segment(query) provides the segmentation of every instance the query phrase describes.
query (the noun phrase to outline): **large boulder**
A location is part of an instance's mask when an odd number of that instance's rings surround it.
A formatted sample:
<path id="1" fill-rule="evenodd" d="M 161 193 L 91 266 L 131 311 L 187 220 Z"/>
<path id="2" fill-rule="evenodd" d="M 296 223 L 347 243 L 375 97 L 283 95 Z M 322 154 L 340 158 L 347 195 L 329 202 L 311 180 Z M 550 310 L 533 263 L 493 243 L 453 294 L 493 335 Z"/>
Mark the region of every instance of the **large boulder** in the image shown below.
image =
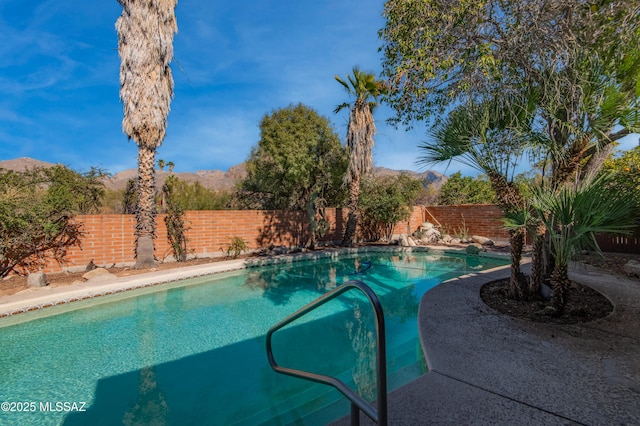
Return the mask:
<path id="1" fill-rule="evenodd" d="M 471 237 L 471 240 L 475 243 L 482 244 L 480 245 L 486 246 L 490 246 L 494 245 L 494 241 L 486 237 L 475 235 Z"/>
<path id="2" fill-rule="evenodd" d="M 467 254 L 474 255 L 476 255 L 480 253 L 481 249 L 475 244 L 471 244 L 467 246 L 465 250 Z"/>
<path id="3" fill-rule="evenodd" d="M 408 238 L 406 234 L 401 234 L 399 238 L 400 246 L 407 247 L 409 246 L 409 243 Z"/>
<path id="4" fill-rule="evenodd" d="M 27 281 L 27 285 L 30 287 L 43 287 L 47 285 L 47 281 L 45 272 L 39 271 L 41 272 L 37 272 L 28 274 Z"/>
<path id="5" fill-rule="evenodd" d="M 434 228 L 432 228 L 423 232 L 422 240 L 426 243 L 437 243 L 441 238 L 442 237 L 440 231 Z"/>
<path id="6" fill-rule="evenodd" d="M 632 276 L 640 277 L 640 262 L 639 262 L 635 260 L 629 260 L 624 266 L 624 271 L 627 275 Z"/>
<path id="7" fill-rule="evenodd" d="M 86 280 L 98 281 L 107 280 L 116 277 L 115 275 L 110 273 L 107 269 L 103 268 L 97 268 L 85 273 L 82 277 Z"/>
<path id="8" fill-rule="evenodd" d="M 436 227 L 431 223 L 429 222 L 424 222 L 420 227 L 420 230 L 425 231 L 427 231 L 434 228 Z"/>

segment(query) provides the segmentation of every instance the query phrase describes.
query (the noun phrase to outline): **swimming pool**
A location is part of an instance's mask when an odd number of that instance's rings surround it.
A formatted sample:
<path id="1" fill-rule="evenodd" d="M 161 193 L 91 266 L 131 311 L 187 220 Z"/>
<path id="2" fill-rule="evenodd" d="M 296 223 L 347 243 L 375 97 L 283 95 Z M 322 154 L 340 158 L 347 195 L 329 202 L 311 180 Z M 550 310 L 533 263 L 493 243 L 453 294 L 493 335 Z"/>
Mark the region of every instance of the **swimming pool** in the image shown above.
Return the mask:
<path id="1" fill-rule="evenodd" d="M 13 411 L 0 411 L 0 424 L 127 424 L 156 422 L 160 424 L 324 424 L 347 413 L 349 405 L 336 390 L 274 373 L 266 361 L 264 336 L 271 325 L 343 282 L 356 278 L 371 286 L 381 299 L 386 319 L 389 391 L 425 373 L 424 363 L 417 335 L 417 309 L 423 293 L 448 278 L 505 264 L 503 260 L 428 253 L 369 253 L 356 256 L 283 264 L 224 273 L 78 303 L 75 310 L 56 314 L 56 307 L 43 312 L 21 314 L 25 322 L 0 328 L 0 401 L 11 402 Z M 367 395 L 376 394 L 371 368 L 375 346 L 371 333 L 373 327 L 369 306 L 356 293 L 347 294 L 273 335 L 274 352 L 280 364 L 335 375 Z"/>

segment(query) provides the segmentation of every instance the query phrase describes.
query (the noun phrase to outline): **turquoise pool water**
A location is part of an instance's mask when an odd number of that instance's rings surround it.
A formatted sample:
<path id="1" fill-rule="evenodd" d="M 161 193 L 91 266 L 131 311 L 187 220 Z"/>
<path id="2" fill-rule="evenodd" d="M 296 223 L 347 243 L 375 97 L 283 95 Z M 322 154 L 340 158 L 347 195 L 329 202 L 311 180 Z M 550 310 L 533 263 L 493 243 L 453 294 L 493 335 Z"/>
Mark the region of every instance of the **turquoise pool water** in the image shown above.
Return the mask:
<path id="1" fill-rule="evenodd" d="M 348 413 L 348 405 L 336 390 L 274 373 L 266 361 L 264 336 L 270 326 L 342 282 L 357 278 L 372 287 L 382 301 L 386 319 L 389 390 L 396 388 L 426 372 L 418 340 L 416 315 L 422 294 L 443 280 L 466 273 L 506 264 L 496 259 L 422 253 L 404 254 L 371 253 L 357 257 L 308 261 L 238 271 L 190 280 L 74 305 L 80 309 L 56 313 L 70 307 L 20 315 L 22 323 L 4 326 L 9 321 L 0 321 L 0 402 L 10 402 L 0 413 L 0 424 L 32 425 L 139 424 L 302 424 L 309 425 L 322 424 Z M 338 376 L 368 397 L 375 395 L 373 370 L 375 347 L 372 315 L 369 306 L 357 292 L 350 292 L 275 334 L 274 351 L 279 364 Z"/>

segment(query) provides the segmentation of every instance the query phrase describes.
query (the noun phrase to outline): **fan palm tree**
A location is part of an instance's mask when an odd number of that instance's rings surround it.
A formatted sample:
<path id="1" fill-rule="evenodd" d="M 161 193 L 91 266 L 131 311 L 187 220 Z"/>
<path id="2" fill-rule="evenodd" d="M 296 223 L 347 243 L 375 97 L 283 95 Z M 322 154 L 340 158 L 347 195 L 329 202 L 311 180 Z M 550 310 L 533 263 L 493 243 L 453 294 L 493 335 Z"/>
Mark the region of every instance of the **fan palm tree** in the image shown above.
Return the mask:
<path id="1" fill-rule="evenodd" d="M 553 291 L 552 305 L 557 312 L 561 312 L 566 302 L 565 298 L 566 290 L 570 284 L 568 276 L 568 266 L 573 254 L 582 249 L 588 249 L 601 253 L 594 234 L 601 232 L 612 233 L 623 233 L 631 231 L 636 225 L 634 214 L 634 203 L 628 195 L 611 190 L 613 181 L 612 174 L 603 174 L 591 180 L 585 180 L 573 185 L 566 185 L 558 189 L 540 188 L 534 194 L 533 201 L 538 217 L 542 219 L 549 233 L 555 262 L 550 278 Z"/>
<path id="2" fill-rule="evenodd" d="M 175 14 L 176 0 L 118 0 L 123 8 L 122 15 L 117 19 L 116 26 L 118 37 L 118 50 L 121 61 L 120 70 L 120 98 L 124 106 L 124 116 L 122 124 L 124 133 L 138 145 L 138 202 L 136 210 L 136 268 L 155 267 L 154 252 L 154 241 L 156 208 L 155 201 L 155 157 L 157 149 L 165 138 L 170 102 L 173 95 L 173 79 L 169 65 L 173 57 L 173 36 L 177 29 Z"/>
<path id="3" fill-rule="evenodd" d="M 454 159 L 487 175 L 498 200 L 498 204 L 505 214 L 524 211 L 525 202 L 514 182 L 515 167 L 526 151 L 527 145 L 522 133 L 517 130 L 519 125 L 525 121 L 526 111 L 517 105 L 518 100 L 504 97 L 500 100 L 461 106 L 450 112 L 446 119 L 435 127 L 432 133 L 432 139 L 425 142 L 420 146 L 424 153 L 417 161 L 426 165 L 442 162 L 449 162 Z M 524 225 L 510 228 L 511 271 L 510 284 L 511 296 L 517 299 L 526 298 L 526 286 L 520 268 L 525 235 Z M 511 103 L 506 105 L 505 100 Z"/>
<path id="4" fill-rule="evenodd" d="M 350 108 L 350 113 L 347 131 L 347 145 L 349 153 L 349 162 L 344 182 L 348 187 L 349 199 L 348 203 L 349 213 L 347 224 L 342 242 L 342 246 L 353 246 L 359 212 L 360 183 L 363 175 L 370 173 L 373 165 L 372 154 L 376 129 L 373 117 L 373 110 L 378 104 L 377 97 L 385 93 L 384 83 L 377 80 L 374 74 L 363 72 L 357 66 L 352 69 L 352 75 L 347 76 L 346 81 L 336 75 L 335 78 L 355 100 L 351 103 L 344 103 L 337 106 L 333 112 L 337 113 L 346 108 Z"/>

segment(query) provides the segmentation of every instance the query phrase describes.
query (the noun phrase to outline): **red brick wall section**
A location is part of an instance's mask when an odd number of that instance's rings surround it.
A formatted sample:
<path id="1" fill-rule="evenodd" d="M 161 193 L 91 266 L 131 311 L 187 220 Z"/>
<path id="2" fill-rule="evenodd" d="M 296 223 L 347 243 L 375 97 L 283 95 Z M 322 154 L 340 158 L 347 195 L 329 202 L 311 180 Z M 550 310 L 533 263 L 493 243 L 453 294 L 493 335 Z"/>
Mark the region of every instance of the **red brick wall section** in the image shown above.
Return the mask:
<path id="1" fill-rule="evenodd" d="M 431 206 L 423 208 L 426 220 L 440 227 L 447 233 L 453 236 L 457 234 L 462 234 L 465 229 L 469 236 L 476 235 L 484 236 L 493 239 L 509 239 L 508 231 L 504 228 L 502 211 L 495 205 L 457 205 L 455 206 Z"/>
<path id="2" fill-rule="evenodd" d="M 198 257 L 220 256 L 228 247 L 232 238 L 236 236 L 242 238 L 250 249 L 267 248 L 271 246 L 300 246 L 308 240 L 308 220 L 305 212 L 279 211 L 222 210 L 218 211 L 189 211 L 184 214 L 189 253 Z M 135 215 L 89 215 L 79 216 L 75 219 L 83 224 L 84 235 L 82 246 L 69 248 L 65 265 L 59 265 L 51 259 L 44 272 L 58 272 L 64 269 L 81 270 L 91 261 L 100 266 L 127 265 L 135 263 Z M 508 234 L 502 229 L 501 212 L 495 205 L 464 205 L 456 206 L 413 207 L 409 220 L 396 225 L 394 233 L 414 233 L 425 220 L 441 225 L 454 233 L 463 226 L 467 227 L 469 235 L 482 235 L 491 238 L 507 238 Z M 321 241 L 340 241 L 346 224 L 348 210 L 329 208 L 326 213 L 331 227 Z M 165 215 L 158 215 L 156 221 L 155 255 L 158 260 L 169 259 L 172 254 L 166 235 Z"/>

